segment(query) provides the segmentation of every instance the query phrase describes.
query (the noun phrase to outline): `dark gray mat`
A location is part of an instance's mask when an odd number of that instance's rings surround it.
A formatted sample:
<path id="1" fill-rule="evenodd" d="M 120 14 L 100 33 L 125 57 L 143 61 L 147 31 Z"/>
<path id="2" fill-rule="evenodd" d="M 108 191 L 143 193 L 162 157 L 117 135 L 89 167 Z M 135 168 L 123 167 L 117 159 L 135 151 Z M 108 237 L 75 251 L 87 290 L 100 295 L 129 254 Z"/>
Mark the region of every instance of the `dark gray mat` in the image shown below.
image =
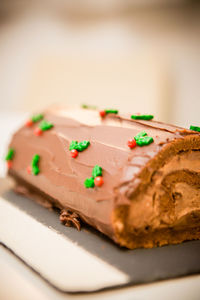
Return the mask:
<path id="1" fill-rule="evenodd" d="M 81 231 L 79 232 L 74 228 L 69 228 L 62 225 L 59 221 L 59 214 L 55 211 L 50 211 L 31 200 L 22 196 L 15 194 L 10 187 L 9 182 L 5 180 L 1 180 L 0 185 L 0 193 L 3 198 L 35 218 L 40 222 L 66 236 L 73 241 L 89 252 L 93 254 L 127 274 L 130 278 L 129 285 L 133 285 L 152 282 L 167 279 L 200 273 L 200 241 L 191 241 L 185 242 L 179 245 L 173 245 L 150 249 L 145 249 L 127 250 L 116 245 L 106 237 L 87 225 L 83 225 Z"/>

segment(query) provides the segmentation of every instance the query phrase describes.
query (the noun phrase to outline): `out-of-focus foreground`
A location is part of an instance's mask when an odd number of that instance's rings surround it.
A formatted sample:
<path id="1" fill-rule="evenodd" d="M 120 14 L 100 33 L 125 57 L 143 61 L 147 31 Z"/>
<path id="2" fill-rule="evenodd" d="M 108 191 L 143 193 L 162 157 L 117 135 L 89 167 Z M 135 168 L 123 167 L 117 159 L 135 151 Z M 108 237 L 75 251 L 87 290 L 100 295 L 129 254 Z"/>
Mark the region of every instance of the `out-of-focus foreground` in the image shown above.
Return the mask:
<path id="1" fill-rule="evenodd" d="M 200 93 L 200 12 L 198 1 L 167 1 L 162 0 L 142 1 L 133 0 L 125 1 L 115 0 L 93 1 L 89 0 L 79 1 L 66 1 L 60 0 L 44 1 L 2 0 L 0 4 L 0 111 L 25 111 L 40 110 L 47 105 L 58 102 L 70 105 L 85 103 L 105 107 L 116 108 L 133 113 L 154 113 L 158 119 L 186 126 L 193 124 L 199 124 Z"/>

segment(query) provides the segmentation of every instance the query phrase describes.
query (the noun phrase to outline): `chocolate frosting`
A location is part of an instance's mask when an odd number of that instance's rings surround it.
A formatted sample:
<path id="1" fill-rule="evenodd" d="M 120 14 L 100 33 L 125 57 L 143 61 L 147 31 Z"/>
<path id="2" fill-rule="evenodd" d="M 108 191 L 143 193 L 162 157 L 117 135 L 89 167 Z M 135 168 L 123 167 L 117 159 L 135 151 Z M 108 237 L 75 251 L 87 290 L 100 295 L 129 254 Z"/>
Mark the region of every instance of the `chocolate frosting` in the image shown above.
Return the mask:
<path id="1" fill-rule="evenodd" d="M 156 231 L 163 221 L 161 215 L 163 213 L 158 204 L 162 205 L 161 195 L 170 181 L 170 195 L 173 184 L 178 183 L 180 192 L 188 193 L 188 183 L 195 171 L 195 178 L 199 178 L 200 164 L 200 133 L 155 121 L 134 120 L 127 116 L 109 114 L 104 118 L 100 117 L 98 111 L 81 109 L 66 109 L 58 107 L 48 109 L 44 113 L 45 120 L 53 124 L 53 128 L 45 132 L 40 136 L 35 136 L 33 132 L 37 124 L 35 124 L 30 128 L 23 126 L 14 134 L 10 146 L 15 149 L 15 156 L 9 173 L 15 180 L 35 189 L 49 199 L 53 205 L 61 209 L 69 210 L 79 215 L 82 220 L 90 224 L 122 245 L 132 248 L 137 247 L 130 242 L 130 237 L 127 232 L 138 235 L 137 231 L 149 227 Z M 104 183 L 101 187 L 85 189 L 84 180 L 91 176 L 94 165 L 102 166 Z M 127 145 L 127 141 L 143 130 L 154 139 L 153 143 L 147 146 L 140 147 L 138 146 L 131 150 Z M 78 155 L 75 159 L 70 156 L 69 145 L 72 140 L 82 141 L 86 140 L 90 141 L 90 146 Z M 32 158 L 35 153 L 40 154 L 40 173 L 36 176 L 28 174 L 26 170 Z M 197 179 L 192 186 L 192 192 L 197 192 L 196 205 L 197 210 L 200 200 L 200 183 Z M 166 227 L 173 225 L 167 219 L 170 215 L 166 214 Z M 181 173 L 183 169 L 190 173 L 190 178 Z M 155 197 L 160 198 L 154 201 L 158 207 L 156 211 L 152 202 Z M 179 173 L 174 176 L 174 182 L 172 175 L 175 170 Z M 188 208 L 184 202 L 184 209 Z M 151 185 L 151 190 L 147 189 Z M 163 205 L 167 201 L 163 200 Z M 123 207 L 123 212 L 119 210 Z M 141 242 L 138 246 L 143 246 Z M 168 211 L 167 204 L 165 208 Z"/>

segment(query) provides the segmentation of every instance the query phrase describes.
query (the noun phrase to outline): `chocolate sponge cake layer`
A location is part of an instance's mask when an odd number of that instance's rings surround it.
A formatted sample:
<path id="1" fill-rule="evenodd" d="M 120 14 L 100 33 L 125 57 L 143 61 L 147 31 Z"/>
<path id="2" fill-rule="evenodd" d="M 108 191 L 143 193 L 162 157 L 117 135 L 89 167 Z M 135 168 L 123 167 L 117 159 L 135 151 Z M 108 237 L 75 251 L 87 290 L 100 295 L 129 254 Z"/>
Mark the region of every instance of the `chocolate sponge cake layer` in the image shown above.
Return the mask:
<path id="1" fill-rule="evenodd" d="M 19 190 L 41 202 L 48 203 L 62 210 L 62 213 L 70 211 L 76 220 L 80 219 L 107 235 L 117 243 L 131 249 L 141 247 L 151 247 L 174 243 L 179 243 L 185 240 L 200 239 L 200 136 L 197 132 L 150 120 L 136 120 L 111 113 L 102 118 L 97 111 L 82 109 L 66 109 L 58 107 L 44 111 L 44 119 L 54 125 L 51 129 L 44 131 L 39 137 L 33 133 L 39 123 L 35 123 L 30 127 L 24 126 L 14 134 L 10 146 L 16 151 L 9 173 L 15 180 Z M 91 178 L 92 171 L 95 165 L 102 167 L 103 185 L 87 188 L 84 184 L 85 178 Z M 141 146 L 137 145 L 131 150 L 127 145 L 127 141 L 134 137 L 144 130 L 148 136 L 153 138 L 153 142 L 148 145 Z M 71 141 L 89 141 L 90 145 L 83 151 L 79 152 L 76 158 L 72 157 L 69 148 Z M 26 172 L 35 153 L 40 156 L 39 165 L 40 172 L 35 176 Z"/>

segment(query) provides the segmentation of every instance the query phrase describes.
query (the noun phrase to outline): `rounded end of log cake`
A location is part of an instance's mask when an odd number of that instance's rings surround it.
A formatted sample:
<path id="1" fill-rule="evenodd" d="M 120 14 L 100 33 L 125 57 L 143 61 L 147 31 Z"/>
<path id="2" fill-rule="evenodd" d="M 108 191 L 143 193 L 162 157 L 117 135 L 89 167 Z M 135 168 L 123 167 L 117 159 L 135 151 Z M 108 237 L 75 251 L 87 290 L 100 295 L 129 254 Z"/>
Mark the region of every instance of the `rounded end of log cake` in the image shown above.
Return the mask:
<path id="1" fill-rule="evenodd" d="M 134 188 L 128 204 L 118 199 L 119 204 L 113 212 L 112 217 L 115 239 L 120 245 L 132 249 L 140 247 L 150 248 L 170 244 L 176 244 L 186 240 L 199 239 L 200 233 L 200 136 L 192 135 L 177 139 L 162 147 L 164 148 L 156 156 L 146 164 L 138 176 L 139 184 L 135 190 Z M 131 188 L 129 184 L 129 194 Z"/>

